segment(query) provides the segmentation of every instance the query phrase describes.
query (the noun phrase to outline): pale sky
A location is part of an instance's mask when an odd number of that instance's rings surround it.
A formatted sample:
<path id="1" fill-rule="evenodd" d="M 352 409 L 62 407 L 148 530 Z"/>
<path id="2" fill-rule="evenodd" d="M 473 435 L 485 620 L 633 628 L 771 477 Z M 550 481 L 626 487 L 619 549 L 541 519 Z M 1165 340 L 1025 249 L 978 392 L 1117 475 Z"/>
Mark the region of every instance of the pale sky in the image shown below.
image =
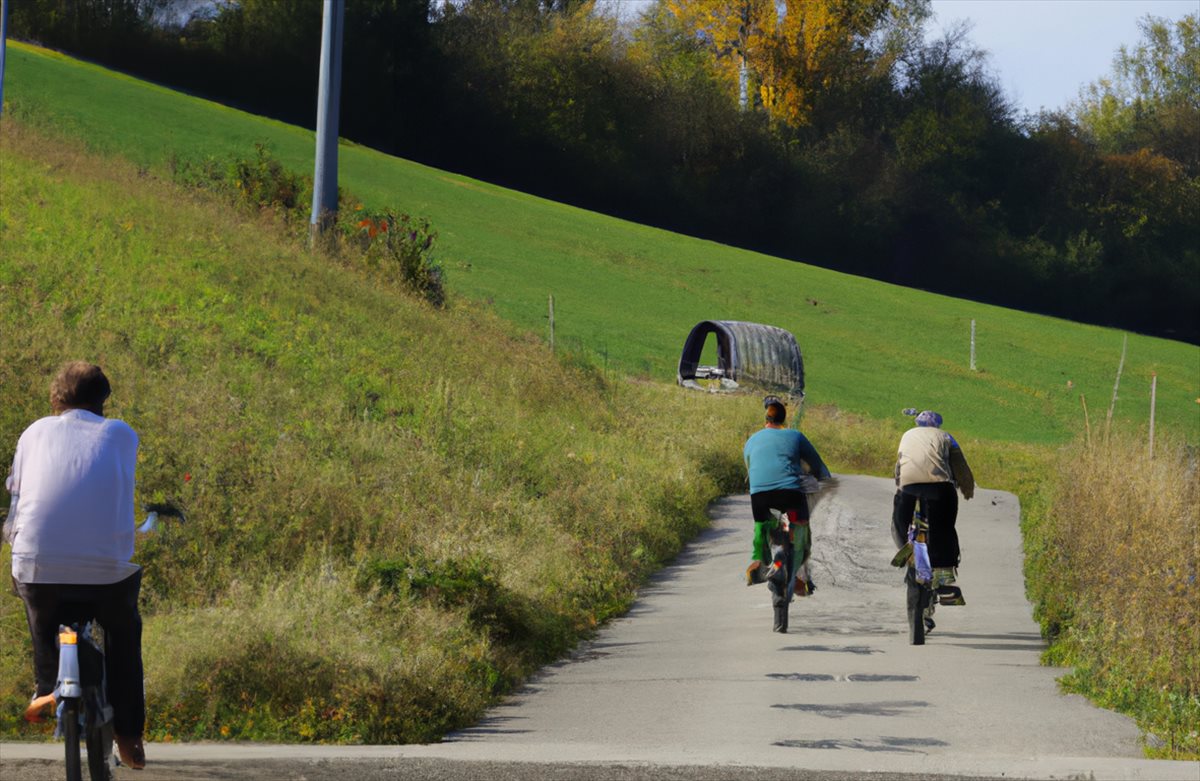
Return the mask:
<path id="1" fill-rule="evenodd" d="M 932 0 L 935 17 L 927 28 L 927 38 L 962 18 L 974 23 L 969 37 L 979 48 L 989 51 L 992 72 L 1016 107 L 1035 113 L 1039 108 L 1060 109 L 1076 98 L 1082 86 L 1109 74 L 1115 53 L 1122 44 L 1131 49 L 1141 40 L 1136 21 L 1148 14 L 1173 20 L 1200 11 L 1200 0 Z"/>

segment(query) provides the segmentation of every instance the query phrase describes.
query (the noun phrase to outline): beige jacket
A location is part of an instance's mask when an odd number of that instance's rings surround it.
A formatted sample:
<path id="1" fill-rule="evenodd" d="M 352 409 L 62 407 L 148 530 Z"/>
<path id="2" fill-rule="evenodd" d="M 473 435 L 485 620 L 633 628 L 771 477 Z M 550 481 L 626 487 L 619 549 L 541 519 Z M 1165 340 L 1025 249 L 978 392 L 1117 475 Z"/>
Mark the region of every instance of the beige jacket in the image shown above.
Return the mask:
<path id="1" fill-rule="evenodd" d="M 948 482 L 956 483 L 964 498 L 971 499 L 974 491 L 974 478 L 960 447 L 948 433 L 933 427 L 915 427 L 905 433 L 900 441 L 895 472 L 896 485 L 901 488 L 910 484 Z"/>

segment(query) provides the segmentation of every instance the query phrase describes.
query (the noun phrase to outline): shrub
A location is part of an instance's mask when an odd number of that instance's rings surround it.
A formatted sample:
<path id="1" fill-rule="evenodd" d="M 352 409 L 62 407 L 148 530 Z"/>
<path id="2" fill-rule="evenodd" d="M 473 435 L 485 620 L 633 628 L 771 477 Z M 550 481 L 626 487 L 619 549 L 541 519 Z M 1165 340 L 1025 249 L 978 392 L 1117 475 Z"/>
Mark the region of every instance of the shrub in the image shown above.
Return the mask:
<path id="1" fill-rule="evenodd" d="M 387 209 L 377 211 L 365 209 L 361 202 L 350 210 L 348 205 L 356 200 L 348 193 L 338 190 L 338 227 L 334 238 L 324 250 L 348 252 L 396 281 L 435 307 L 445 306 L 445 270 L 433 257 L 433 246 L 439 236 L 425 217 L 414 217 Z M 182 186 L 218 192 L 248 210 L 273 212 L 289 224 L 308 223 L 307 195 L 312 193 L 312 177 L 291 172 L 271 154 L 270 144 L 257 142 L 252 157 L 236 157 L 224 162 L 211 158 L 198 162 L 172 156 L 167 164 L 174 182 Z"/>
<path id="2" fill-rule="evenodd" d="M 443 267 L 433 259 L 432 252 L 437 236 L 428 219 L 386 209 L 375 211 L 365 209 L 361 203 L 351 210 L 348 205 L 356 201 L 351 194 L 339 190 L 339 225 L 333 240 L 325 249 L 334 253 L 347 250 L 373 268 L 378 269 L 437 308 L 444 307 L 446 296 Z M 186 187 L 220 192 L 238 205 L 258 211 L 278 214 L 287 224 L 307 223 L 309 215 L 307 200 L 313 189 L 313 179 L 288 170 L 273 155 L 269 144 L 256 141 L 254 156 L 233 158 L 224 162 L 211 158 L 197 161 L 171 157 L 167 164 L 173 181 Z"/>
<path id="3" fill-rule="evenodd" d="M 286 215 L 296 216 L 297 212 L 306 213 L 305 196 L 311 195 L 313 187 L 312 179 L 289 171 L 271 154 L 269 144 L 256 141 L 254 158 L 236 158 L 229 163 L 226 173 L 226 180 L 235 188 L 243 203 L 263 209 L 276 209 Z"/>
<path id="4" fill-rule="evenodd" d="M 167 164 L 172 180 L 185 187 L 219 192 L 236 204 L 256 210 L 275 212 L 289 222 L 304 221 L 308 215 L 306 197 L 312 193 L 312 179 L 288 170 L 272 154 L 270 144 L 256 141 L 253 157 L 235 157 L 223 161 L 216 158 L 194 160 L 171 155 Z"/>
<path id="5" fill-rule="evenodd" d="M 445 304 L 444 270 L 432 257 L 431 252 L 437 237 L 428 220 L 386 210 L 379 212 L 365 211 L 360 205 L 342 225 L 342 231 L 351 246 L 357 247 L 368 264 L 396 275 L 403 284 L 437 308 Z"/>

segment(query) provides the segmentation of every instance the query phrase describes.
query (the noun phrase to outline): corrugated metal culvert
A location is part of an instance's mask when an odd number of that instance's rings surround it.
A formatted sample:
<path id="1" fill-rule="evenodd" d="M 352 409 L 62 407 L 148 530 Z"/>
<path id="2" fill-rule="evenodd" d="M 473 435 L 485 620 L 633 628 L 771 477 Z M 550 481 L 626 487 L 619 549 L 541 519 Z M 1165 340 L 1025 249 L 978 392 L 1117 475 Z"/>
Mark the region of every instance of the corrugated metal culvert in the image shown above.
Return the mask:
<path id="1" fill-rule="evenodd" d="M 759 389 L 777 390 L 794 397 L 804 397 L 804 373 L 802 356 L 795 338 L 790 332 L 774 326 L 738 321 L 708 321 L 698 323 L 687 337 L 679 363 L 677 381 L 685 387 L 701 390 L 732 392 L 749 385 Z M 709 334 L 715 335 L 718 361 L 716 366 L 700 365 L 700 359 Z"/>

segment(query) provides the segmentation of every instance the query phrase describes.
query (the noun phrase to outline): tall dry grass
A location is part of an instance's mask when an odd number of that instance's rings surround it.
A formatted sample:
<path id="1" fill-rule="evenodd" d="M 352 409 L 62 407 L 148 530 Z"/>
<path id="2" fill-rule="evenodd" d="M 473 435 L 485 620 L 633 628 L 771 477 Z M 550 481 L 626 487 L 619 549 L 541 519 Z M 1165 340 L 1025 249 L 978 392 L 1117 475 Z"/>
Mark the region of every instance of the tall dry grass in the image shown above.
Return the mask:
<path id="1" fill-rule="evenodd" d="M 1041 621 L 1054 642 L 1050 661 L 1075 667 L 1063 683 L 1106 706 L 1132 713 L 1151 734 L 1149 749 L 1177 757 L 1200 757 L 1200 554 L 1200 483 L 1195 449 L 1160 441 L 1152 458 L 1144 436 L 1115 434 L 1090 445 L 1082 441 L 1061 452 L 1042 524 L 1031 537 L 1030 584 Z"/>

